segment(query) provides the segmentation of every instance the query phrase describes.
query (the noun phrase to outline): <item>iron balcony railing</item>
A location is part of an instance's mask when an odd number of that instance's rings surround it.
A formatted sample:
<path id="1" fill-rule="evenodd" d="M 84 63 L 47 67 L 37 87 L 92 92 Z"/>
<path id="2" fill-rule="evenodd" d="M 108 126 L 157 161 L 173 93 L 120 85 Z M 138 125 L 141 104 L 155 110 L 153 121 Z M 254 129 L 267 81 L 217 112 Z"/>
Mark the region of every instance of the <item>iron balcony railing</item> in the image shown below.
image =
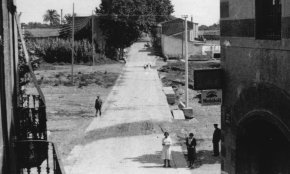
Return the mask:
<path id="1" fill-rule="evenodd" d="M 16 166 L 17 164 L 17 174 L 65 174 L 62 165 L 60 158 L 59 160 L 60 155 L 58 154 L 56 146 L 51 142 L 47 142 L 47 127 L 46 108 L 44 103 L 39 95 L 28 95 L 26 94 L 21 96 L 19 104 L 18 109 L 17 117 L 15 119 L 15 123 L 17 140 L 15 144 L 16 155 L 17 159 Z"/>
<path id="2" fill-rule="evenodd" d="M 65 174 L 65 172 L 62 166 L 63 166 L 60 159 L 58 158 L 59 156 L 56 146 L 51 142 L 46 141 L 42 140 L 26 140 L 24 141 L 20 141 L 16 142 L 15 147 L 16 145 L 17 161 L 17 173 L 20 174 Z"/>
<path id="3" fill-rule="evenodd" d="M 17 107 L 18 111 L 16 119 L 16 135 L 18 140 L 47 140 L 47 128 L 46 121 L 47 123 L 46 112 L 46 108 L 40 96 L 38 95 L 23 95 L 20 99 L 20 106 Z"/>

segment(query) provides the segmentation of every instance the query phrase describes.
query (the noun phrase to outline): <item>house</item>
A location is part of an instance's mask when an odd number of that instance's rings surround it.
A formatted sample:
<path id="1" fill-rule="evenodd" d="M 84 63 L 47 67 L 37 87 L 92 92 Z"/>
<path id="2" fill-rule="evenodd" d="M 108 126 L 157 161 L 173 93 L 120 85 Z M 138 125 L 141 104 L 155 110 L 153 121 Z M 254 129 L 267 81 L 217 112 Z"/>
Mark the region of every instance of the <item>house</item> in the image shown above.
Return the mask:
<path id="1" fill-rule="evenodd" d="M 199 36 L 207 40 L 220 40 L 220 30 L 199 30 L 198 35 Z"/>
<path id="2" fill-rule="evenodd" d="M 93 38 L 95 48 L 95 52 L 97 56 L 94 57 L 97 58 L 101 57 L 104 53 L 106 42 L 105 44 L 105 39 L 102 33 L 102 31 L 100 27 L 100 18 L 97 16 L 76 16 L 75 19 L 75 25 L 74 29 L 75 35 L 75 40 L 81 40 L 86 39 L 91 41 Z M 60 31 L 60 37 L 65 38 L 71 38 L 72 34 L 72 24 L 67 24 L 62 27 Z M 92 25 L 93 22 L 93 27 Z"/>
<path id="3" fill-rule="evenodd" d="M 172 20 L 161 23 L 160 22 L 159 28 L 161 35 L 161 43 L 162 51 L 163 55 L 170 58 L 171 57 L 184 57 L 185 50 L 184 31 L 184 19 L 178 18 Z M 189 56 L 194 55 L 201 54 L 201 46 L 203 43 L 195 40 L 198 38 L 198 24 L 191 21 L 187 21 L 188 27 L 188 52 Z"/>
<path id="4" fill-rule="evenodd" d="M 21 81 L 28 78 L 27 74 L 33 74 L 33 71 L 27 72 L 26 70 L 22 74 L 24 62 L 19 60 L 18 53 L 19 43 L 18 39 L 20 39 L 21 43 L 25 43 L 23 37 L 18 37 L 17 18 L 17 7 L 14 0 L 2 0 L 0 4 L 0 32 L 0 69 L 1 73 L 0 90 L 0 100 L 1 104 L 0 111 L 0 173 L 7 174 L 34 173 L 40 173 L 45 170 L 46 172 L 64 174 L 64 170 L 55 146 L 52 142 L 47 140 L 46 108 L 44 96 L 40 89 L 36 80 L 33 80 L 34 85 L 37 89 L 39 95 L 25 95 L 20 90 L 24 85 Z M 45 169 L 41 169 L 45 164 Z"/>
<path id="5" fill-rule="evenodd" d="M 223 73 L 223 95 L 221 121 L 222 129 L 221 162 L 222 172 L 230 174 L 255 174 L 290 173 L 290 76 L 290 0 L 220 0 L 221 14 L 221 18 L 220 22 L 221 30 L 221 57 Z"/>
<path id="6" fill-rule="evenodd" d="M 22 29 L 24 34 L 27 39 L 34 39 L 32 40 L 39 39 L 43 39 L 58 38 L 60 34 L 60 32 L 59 34 L 60 28 L 24 28 Z"/>

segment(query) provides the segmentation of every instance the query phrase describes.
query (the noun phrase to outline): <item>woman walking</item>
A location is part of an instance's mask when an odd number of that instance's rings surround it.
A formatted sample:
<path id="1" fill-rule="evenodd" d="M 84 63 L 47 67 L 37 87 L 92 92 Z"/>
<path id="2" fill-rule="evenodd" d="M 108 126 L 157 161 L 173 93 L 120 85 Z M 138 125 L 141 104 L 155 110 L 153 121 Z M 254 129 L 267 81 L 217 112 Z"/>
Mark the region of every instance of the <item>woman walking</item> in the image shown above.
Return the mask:
<path id="1" fill-rule="evenodd" d="M 188 154 L 189 168 L 193 167 L 193 164 L 196 157 L 196 138 L 195 140 L 194 135 L 195 134 L 191 133 L 190 132 L 189 137 L 186 138 L 186 143 Z"/>
<path id="2" fill-rule="evenodd" d="M 169 138 L 169 134 L 170 133 L 166 132 L 164 134 L 165 137 L 162 140 L 162 147 L 163 145 L 162 152 L 162 158 L 164 161 L 164 166 L 162 167 L 166 167 L 167 162 L 166 164 L 167 161 L 168 163 L 167 167 L 171 167 L 170 163 L 171 157 L 171 149 L 172 141 L 170 137 Z"/>

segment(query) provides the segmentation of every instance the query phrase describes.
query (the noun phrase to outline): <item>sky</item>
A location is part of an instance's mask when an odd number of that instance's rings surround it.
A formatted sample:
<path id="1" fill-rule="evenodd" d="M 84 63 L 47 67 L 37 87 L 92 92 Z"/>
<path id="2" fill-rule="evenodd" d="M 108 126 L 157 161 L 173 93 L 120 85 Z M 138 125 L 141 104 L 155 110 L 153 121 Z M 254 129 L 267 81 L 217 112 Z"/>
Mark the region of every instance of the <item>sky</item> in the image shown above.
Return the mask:
<path id="1" fill-rule="evenodd" d="M 75 3 L 75 14 L 82 16 L 87 15 L 91 15 L 93 10 L 98 6 L 101 0 L 17 0 L 18 12 L 22 12 L 21 18 L 21 22 L 26 22 L 24 23 L 33 22 L 43 22 L 43 16 L 47 9 L 53 9 L 57 10 L 60 14 L 61 9 L 63 9 L 63 14 L 72 13 L 72 4 Z M 173 15 L 177 17 L 181 17 L 183 15 L 193 16 L 194 22 L 196 22 L 200 25 L 210 25 L 219 21 L 219 0 L 170 0 L 174 6 L 175 13 L 174 11 Z"/>

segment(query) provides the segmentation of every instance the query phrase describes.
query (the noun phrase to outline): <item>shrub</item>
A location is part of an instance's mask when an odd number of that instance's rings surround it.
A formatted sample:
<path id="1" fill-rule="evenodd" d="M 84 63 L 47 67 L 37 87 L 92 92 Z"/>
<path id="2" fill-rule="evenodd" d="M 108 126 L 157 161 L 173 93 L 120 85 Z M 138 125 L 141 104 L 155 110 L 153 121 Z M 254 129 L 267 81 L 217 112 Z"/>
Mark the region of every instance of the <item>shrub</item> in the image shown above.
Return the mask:
<path id="1" fill-rule="evenodd" d="M 51 63 L 71 63 L 71 42 L 70 40 L 58 39 L 43 39 L 39 40 L 32 40 L 28 41 L 28 49 L 34 51 L 35 55 L 40 57 L 41 58 L 46 62 Z M 75 63 L 86 62 L 88 62 L 92 60 L 92 46 L 90 42 L 86 40 L 83 40 L 79 41 L 75 41 L 74 48 L 75 55 L 74 58 Z"/>

